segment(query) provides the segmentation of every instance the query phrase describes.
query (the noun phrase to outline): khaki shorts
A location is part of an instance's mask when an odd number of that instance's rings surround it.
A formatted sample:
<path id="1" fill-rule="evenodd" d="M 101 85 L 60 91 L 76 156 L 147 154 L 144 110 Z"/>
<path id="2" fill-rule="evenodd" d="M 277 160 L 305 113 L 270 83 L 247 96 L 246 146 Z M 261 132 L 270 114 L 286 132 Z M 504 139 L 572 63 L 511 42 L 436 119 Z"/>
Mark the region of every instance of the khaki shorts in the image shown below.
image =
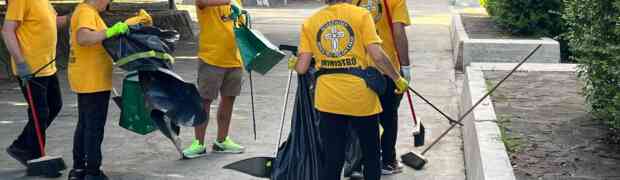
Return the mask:
<path id="1" fill-rule="evenodd" d="M 222 96 L 239 96 L 241 91 L 243 73 L 241 68 L 222 68 L 207 64 L 203 62 L 199 62 L 199 66 L 198 70 L 197 79 L 198 90 L 202 98 L 212 100 L 218 99 L 218 93 Z"/>

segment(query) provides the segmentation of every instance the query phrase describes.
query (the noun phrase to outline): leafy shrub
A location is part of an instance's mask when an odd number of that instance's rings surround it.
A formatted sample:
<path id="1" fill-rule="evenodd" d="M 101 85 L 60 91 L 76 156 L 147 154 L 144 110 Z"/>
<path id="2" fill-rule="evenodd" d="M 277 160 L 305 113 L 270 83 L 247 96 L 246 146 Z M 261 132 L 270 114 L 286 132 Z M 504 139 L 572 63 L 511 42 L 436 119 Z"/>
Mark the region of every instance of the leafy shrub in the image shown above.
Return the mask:
<path id="1" fill-rule="evenodd" d="M 479 0 L 480 5 L 481 7 L 485 7 L 486 9 L 487 5 L 487 1 L 489 0 Z"/>
<path id="2" fill-rule="evenodd" d="M 541 36 L 554 37 L 562 33 L 561 13 L 560 15 L 562 0 L 480 0 L 485 2 L 488 13 L 489 13 L 498 26 L 510 31 L 514 34 L 523 35 L 536 35 Z"/>
<path id="3" fill-rule="evenodd" d="M 572 54 L 572 58 L 580 63 L 579 70 L 579 75 L 584 81 L 584 93 L 591 112 L 597 119 L 606 120 L 612 128 L 620 129 L 620 0 L 564 0 L 565 6 L 563 17 L 566 23 L 567 31 L 565 37 L 569 40 L 569 44 Z"/>

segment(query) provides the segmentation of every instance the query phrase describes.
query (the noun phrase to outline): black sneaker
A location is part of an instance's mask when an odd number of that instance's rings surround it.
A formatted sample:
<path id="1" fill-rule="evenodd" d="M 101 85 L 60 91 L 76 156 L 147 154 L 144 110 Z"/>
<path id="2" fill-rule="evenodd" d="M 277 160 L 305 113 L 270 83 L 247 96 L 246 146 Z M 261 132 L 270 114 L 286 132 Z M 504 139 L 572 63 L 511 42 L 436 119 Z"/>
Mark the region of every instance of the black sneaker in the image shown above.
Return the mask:
<path id="1" fill-rule="evenodd" d="M 85 170 L 83 169 L 73 169 L 69 172 L 68 179 L 69 180 L 83 180 L 85 178 L 86 174 Z"/>
<path id="2" fill-rule="evenodd" d="M 12 145 L 6 149 L 7 154 L 24 166 L 27 166 L 27 161 L 34 159 L 32 154 L 30 151 L 18 148 Z"/>
<path id="3" fill-rule="evenodd" d="M 108 177 L 100 170 L 97 170 L 93 171 L 86 171 L 86 176 L 85 174 L 84 180 L 108 180 Z"/>
<path id="4" fill-rule="evenodd" d="M 401 163 L 396 162 L 394 163 L 384 163 L 381 171 L 382 175 L 388 175 L 397 174 L 402 172 L 402 165 L 399 164 Z"/>

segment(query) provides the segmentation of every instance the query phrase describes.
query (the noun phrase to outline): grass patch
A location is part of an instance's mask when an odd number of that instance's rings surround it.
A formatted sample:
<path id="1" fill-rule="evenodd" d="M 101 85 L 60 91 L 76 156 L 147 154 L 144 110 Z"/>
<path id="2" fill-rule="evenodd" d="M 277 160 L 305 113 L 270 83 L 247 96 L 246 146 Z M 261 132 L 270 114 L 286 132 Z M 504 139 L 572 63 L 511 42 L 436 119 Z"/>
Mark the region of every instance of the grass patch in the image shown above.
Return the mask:
<path id="1" fill-rule="evenodd" d="M 498 118 L 498 125 L 500 129 L 501 140 L 504 144 L 509 154 L 512 154 L 518 152 L 522 148 L 524 144 L 523 140 L 519 137 L 512 136 L 508 133 L 510 129 L 506 127 L 511 123 L 511 118 L 513 118 L 509 115 L 499 115 Z"/>
<path id="2" fill-rule="evenodd" d="M 493 95 L 492 93 L 491 100 L 493 100 L 494 99 L 498 101 L 503 101 L 508 99 L 508 97 L 507 96 L 503 94 L 497 93 L 499 91 L 495 91 Z M 491 91 L 494 86 L 497 84 L 492 81 L 487 79 L 485 80 L 486 90 L 487 92 Z"/>

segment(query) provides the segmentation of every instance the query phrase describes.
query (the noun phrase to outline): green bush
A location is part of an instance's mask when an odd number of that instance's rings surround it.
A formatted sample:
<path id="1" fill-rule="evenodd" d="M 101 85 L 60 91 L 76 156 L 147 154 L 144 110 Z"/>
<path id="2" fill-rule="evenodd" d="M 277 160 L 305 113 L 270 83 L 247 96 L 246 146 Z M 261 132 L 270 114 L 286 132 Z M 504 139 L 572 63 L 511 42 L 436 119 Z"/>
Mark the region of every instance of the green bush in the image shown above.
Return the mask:
<path id="1" fill-rule="evenodd" d="M 567 31 L 565 38 L 569 40 L 569 44 L 572 54 L 572 58 L 580 64 L 579 75 L 584 81 L 584 93 L 591 113 L 598 119 L 605 120 L 613 128 L 620 129 L 620 0 L 564 0 L 565 6 L 563 14 L 563 18 L 566 23 Z"/>
<path id="2" fill-rule="evenodd" d="M 560 15 L 562 0 L 480 0 L 485 2 L 487 10 L 497 25 L 509 31 L 514 34 L 521 35 L 530 35 L 554 37 L 562 33 L 561 13 Z"/>
<path id="3" fill-rule="evenodd" d="M 487 1 L 489 0 L 479 0 L 480 6 L 486 8 L 487 6 Z"/>

